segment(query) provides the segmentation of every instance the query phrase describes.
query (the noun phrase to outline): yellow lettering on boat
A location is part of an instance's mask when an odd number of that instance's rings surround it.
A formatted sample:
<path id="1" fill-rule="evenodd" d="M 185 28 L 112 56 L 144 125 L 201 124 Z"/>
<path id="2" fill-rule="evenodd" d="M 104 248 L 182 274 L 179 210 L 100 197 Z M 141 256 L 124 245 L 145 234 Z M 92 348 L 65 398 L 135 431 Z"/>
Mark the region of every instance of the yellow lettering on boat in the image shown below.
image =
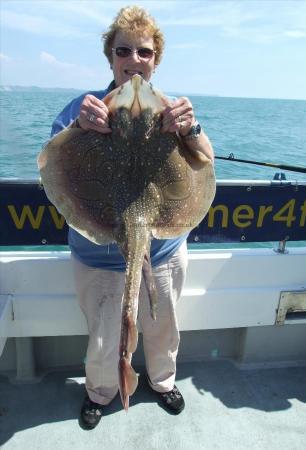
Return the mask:
<path id="1" fill-rule="evenodd" d="M 303 204 L 300 209 L 301 209 L 302 215 L 301 213 L 300 226 L 303 227 L 305 226 L 306 218 L 306 199 Z"/>
<path id="2" fill-rule="evenodd" d="M 269 205 L 271 206 L 260 206 L 258 215 L 257 226 L 259 228 L 263 226 L 263 220 L 267 213 L 274 211 L 273 210 L 273 206 Z"/>
<path id="3" fill-rule="evenodd" d="M 254 217 L 254 212 L 253 208 L 248 205 L 238 205 L 233 212 L 233 221 L 234 225 L 240 228 L 244 228 L 250 226 L 252 222 L 248 219 L 253 219 Z M 245 222 L 241 222 L 245 220 L 247 221 Z M 245 213 L 242 212 L 244 209 Z"/>
<path id="4" fill-rule="evenodd" d="M 208 214 L 208 227 L 210 228 L 214 227 L 214 223 L 215 213 L 217 211 L 221 211 L 222 215 L 222 227 L 225 228 L 228 226 L 228 207 L 225 205 L 218 205 L 214 207 L 210 207 Z"/>
<path id="5" fill-rule="evenodd" d="M 36 213 L 35 217 L 29 205 L 27 205 L 23 206 L 22 210 L 20 215 L 17 214 L 16 209 L 14 205 L 8 205 L 8 209 L 15 225 L 17 229 L 21 230 L 23 228 L 26 221 L 27 220 L 29 221 L 33 229 L 39 229 L 42 219 L 45 208 L 45 206 L 39 206 Z"/>
<path id="6" fill-rule="evenodd" d="M 286 222 L 286 227 L 291 227 L 292 223 L 296 220 L 296 216 L 294 216 L 295 199 L 291 199 L 273 216 L 273 221 L 277 221 Z"/>
<path id="7" fill-rule="evenodd" d="M 63 215 L 59 214 L 55 206 L 51 205 L 47 207 L 48 208 L 53 221 L 57 229 L 61 230 L 64 226 L 65 222 L 65 219 Z"/>

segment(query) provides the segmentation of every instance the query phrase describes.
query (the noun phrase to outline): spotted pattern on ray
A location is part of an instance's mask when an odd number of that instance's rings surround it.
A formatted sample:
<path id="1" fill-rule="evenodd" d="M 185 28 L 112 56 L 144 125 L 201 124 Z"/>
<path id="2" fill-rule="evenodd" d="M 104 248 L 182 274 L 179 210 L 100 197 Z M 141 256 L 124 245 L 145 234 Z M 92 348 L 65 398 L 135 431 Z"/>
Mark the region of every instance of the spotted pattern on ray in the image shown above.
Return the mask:
<path id="1" fill-rule="evenodd" d="M 129 397 L 136 389 L 137 377 L 131 365 L 131 359 L 137 345 L 137 333 L 136 322 L 138 306 L 138 297 L 142 270 L 149 293 L 152 317 L 158 321 L 158 308 L 150 264 L 150 242 L 152 237 L 161 239 L 181 236 L 199 224 L 209 209 L 215 194 L 215 178 L 212 164 L 209 159 L 192 153 L 175 134 L 160 132 L 163 109 L 169 102 L 163 94 L 154 89 L 137 74 L 131 80 L 109 94 L 104 100 L 109 109 L 112 133 L 107 135 L 80 129 L 66 129 L 52 139 L 37 158 L 42 180 L 47 196 L 64 216 L 68 224 L 88 239 L 98 244 L 117 243 L 126 261 L 126 275 L 122 306 L 121 335 L 119 353 L 119 385 L 123 408 L 128 409 Z"/>

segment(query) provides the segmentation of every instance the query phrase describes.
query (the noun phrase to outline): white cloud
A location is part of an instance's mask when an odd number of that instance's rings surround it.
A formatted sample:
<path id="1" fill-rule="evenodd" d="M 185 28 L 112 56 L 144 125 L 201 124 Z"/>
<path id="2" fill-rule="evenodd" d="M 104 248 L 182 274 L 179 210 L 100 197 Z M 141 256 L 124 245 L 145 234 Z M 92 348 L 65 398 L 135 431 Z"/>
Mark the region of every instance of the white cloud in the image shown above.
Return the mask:
<path id="1" fill-rule="evenodd" d="M 164 26 L 189 26 L 212 29 L 219 35 L 231 38 L 262 44 L 271 43 L 286 38 L 304 38 L 306 26 L 306 2 L 292 0 L 288 1 L 257 1 L 249 0 L 247 1 L 214 1 L 196 2 L 190 1 L 187 8 L 184 9 L 184 15 L 180 11 L 180 1 L 176 2 L 176 7 L 169 14 L 159 21 Z"/>
<path id="2" fill-rule="evenodd" d="M 184 49 L 203 48 L 207 48 L 207 44 L 205 42 L 199 41 L 191 41 L 193 42 L 177 43 L 179 44 L 170 45 L 169 47 L 173 49 Z"/>
<path id="3" fill-rule="evenodd" d="M 44 63 L 46 63 L 57 68 L 66 69 L 71 69 L 76 67 L 76 65 L 69 63 L 67 63 L 57 60 L 55 56 L 47 52 L 43 51 L 40 54 L 40 60 Z"/>
<path id="4" fill-rule="evenodd" d="M 284 34 L 289 37 L 291 38 L 300 39 L 306 38 L 306 31 L 294 30 L 290 30 L 292 31 L 286 31 Z"/>
<path id="5" fill-rule="evenodd" d="M 12 60 L 13 59 L 9 56 L 3 53 L 0 53 L 0 61 L 7 62 Z"/>
<path id="6" fill-rule="evenodd" d="M 256 1 L 252 0 L 244 1 L 227 0 L 209 1 L 191 1 L 187 3 L 183 0 L 173 1 L 144 1 L 138 0 L 138 4 L 147 9 L 156 17 L 157 21 L 162 27 L 175 26 L 191 26 L 207 28 L 213 28 L 218 32 L 229 37 L 257 42 L 266 42 L 281 38 L 302 38 L 305 31 L 295 31 L 306 29 L 306 2 L 292 0 L 288 1 Z M 96 36 L 111 23 L 113 18 L 120 8 L 127 5 L 127 1 L 116 1 L 112 2 L 91 0 L 35 1 L 11 1 L 3 2 L 1 7 L 2 11 L 1 18 L 2 26 L 42 35 L 46 35 L 59 38 L 87 38 L 94 35 Z"/>
<path id="7" fill-rule="evenodd" d="M 255 20 L 259 15 L 257 11 L 250 8 L 243 8 L 242 3 L 233 1 L 203 2 L 191 2 L 188 3 L 188 9 L 186 10 L 183 2 L 176 2 L 176 8 L 172 11 L 172 16 L 168 17 L 161 21 L 162 25 L 183 26 L 215 27 L 238 26 L 249 21 Z M 182 14 L 180 6 L 184 8 L 184 13 Z"/>
<path id="8" fill-rule="evenodd" d="M 40 61 L 45 64 L 47 64 L 52 67 L 58 70 L 61 70 L 67 73 L 77 74 L 81 77 L 92 78 L 96 77 L 96 73 L 92 69 L 72 63 L 69 63 L 58 60 L 55 56 L 45 51 L 41 51 L 40 56 Z"/>
<path id="9" fill-rule="evenodd" d="M 277 40 L 282 36 L 280 32 L 271 30 L 268 30 L 264 27 L 243 27 L 239 28 L 231 27 L 224 27 L 223 34 L 227 37 L 243 40 L 259 44 L 264 44 L 273 42 Z"/>
<path id="10" fill-rule="evenodd" d="M 98 23 L 102 25 L 109 25 L 112 20 L 112 15 L 107 15 L 103 12 L 100 11 L 105 11 L 105 6 L 104 2 L 88 1 L 68 1 L 56 2 L 44 2 L 43 8 L 47 9 L 51 8 L 53 13 L 59 13 L 62 20 L 67 22 L 72 19 L 72 15 L 77 16 L 83 18 L 81 19 L 87 18 Z"/>
<path id="11" fill-rule="evenodd" d="M 55 14 L 59 13 L 65 19 L 72 15 L 91 18 L 93 20 L 103 24 L 109 25 L 114 17 L 120 9 L 127 6 L 129 2 L 125 0 L 108 1 L 98 0 L 45 0 L 43 1 L 39 1 L 39 10 L 44 12 L 49 11 L 49 14 Z M 178 1 L 145 1 L 139 0 L 136 2 L 130 2 L 130 4 L 136 3 L 141 7 L 143 7 L 149 11 L 166 11 L 178 9 Z M 27 12 L 37 13 L 38 1 L 27 0 L 26 5 Z M 18 8 L 14 8 L 15 11 L 21 11 L 25 9 L 22 5 Z M 19 3 L 22 4 L 22 1 L 18 2 L 15 0 L 15 4 Z M 68 15 L 64 15 L 67 11 Z"/>
<path id="12" fill-rule="evenodd" d="M 89 34 L 82 32 L 76 27 L 71 26 L 64 21 L 58 21 L 50 20 L 49 16 L 44 17 L 37 15 L 33 15 L 4 10 L 1 13 L 0 18 L 2 27 L 20 30 L 40 35 L 46 35 L 60 38 L 65 37 L 75 38 L 78 37 L 88 37 Z"/>

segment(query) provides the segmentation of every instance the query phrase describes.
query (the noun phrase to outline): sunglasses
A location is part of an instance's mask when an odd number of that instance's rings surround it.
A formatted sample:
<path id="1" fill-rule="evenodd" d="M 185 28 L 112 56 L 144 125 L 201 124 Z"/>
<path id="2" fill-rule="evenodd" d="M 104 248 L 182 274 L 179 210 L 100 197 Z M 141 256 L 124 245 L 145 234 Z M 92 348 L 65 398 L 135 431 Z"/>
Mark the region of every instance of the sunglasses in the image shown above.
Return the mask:
<path id="1" fill-rule="evenodd" d="M 111 49 L 113 50 L 118 57 L 125 58 L 126 58 L 132 55 L 131 54 L 136 52 L 139 58 L 144 59 L 151 59 L 156 51 L 150 48 L 143 47 L 135 49 L 132 49 L 128 47 L 123 46 L 119 46 Z"/>

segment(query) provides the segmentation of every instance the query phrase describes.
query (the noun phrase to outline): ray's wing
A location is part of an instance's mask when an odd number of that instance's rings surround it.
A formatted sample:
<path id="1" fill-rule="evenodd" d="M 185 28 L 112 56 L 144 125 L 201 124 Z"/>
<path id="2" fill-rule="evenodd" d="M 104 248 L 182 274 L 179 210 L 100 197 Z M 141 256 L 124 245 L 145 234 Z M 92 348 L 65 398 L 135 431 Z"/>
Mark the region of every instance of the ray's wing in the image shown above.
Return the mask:
<path id="1" fill-rule="evenodd" d="M 96 132 L 79 129 L 71 129 L 67 128 L 53 138 L 46 146 L 38 156 L 38 165 L 47 197 L 64 217 L 69 225 L 90 240 L 98 244 L 106 244 L 114 240 L 113 230 L 118 220 L 114 207 L 114 200 L 112 186 L 116 156 L 112 151 L 111 138 Z"/>
<path id="2" fill-rule="evenodd" d="M 215 195 L 215 176 L 213 166 L 210 160 L 201 154 L 192 153 L 177 139 L 174 145 L 172 142 L 172 149 L 154 181 L 159 193 L 161 200 L 159 203 L 159 213 L 156 218 L 152 227 L 152 234 L 154 238 L 165 239 L 178 237 L 190 231 L 202 221 L 208 211 Z"/>

